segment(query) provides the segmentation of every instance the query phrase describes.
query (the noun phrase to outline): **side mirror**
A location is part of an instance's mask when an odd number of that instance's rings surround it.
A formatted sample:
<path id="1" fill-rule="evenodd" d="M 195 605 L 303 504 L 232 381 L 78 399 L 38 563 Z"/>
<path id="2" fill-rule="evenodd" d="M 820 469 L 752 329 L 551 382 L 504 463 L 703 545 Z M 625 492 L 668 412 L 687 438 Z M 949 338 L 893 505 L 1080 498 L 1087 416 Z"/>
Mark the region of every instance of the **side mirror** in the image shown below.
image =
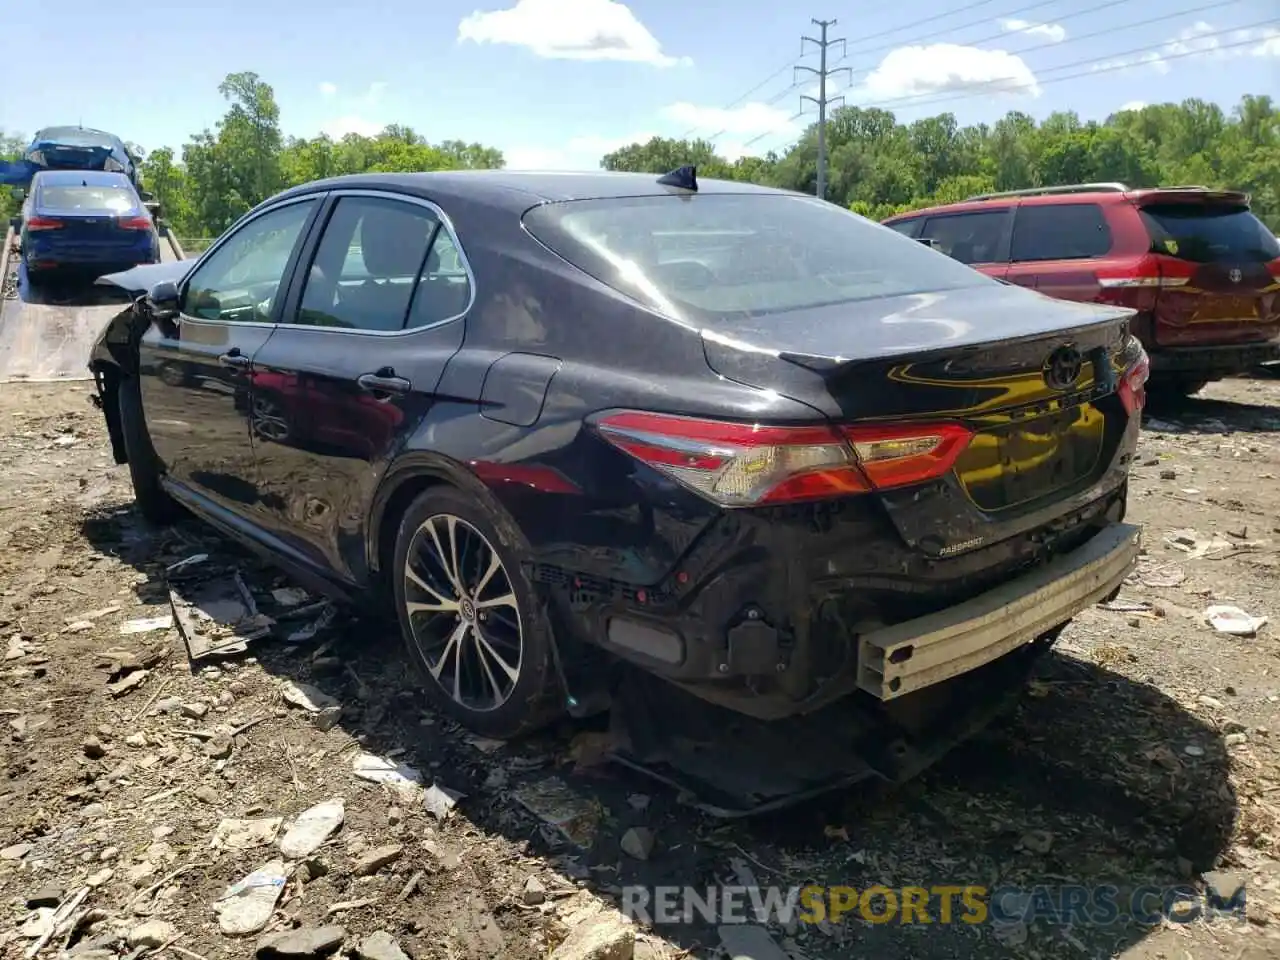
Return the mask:
<path id="1" fill-rule="evenodd" d="M 141 190 L 139 194 L 140 199 L 145 203 L 151 202 L 155 200 L 155 196 L 151 191 Z"/>
<path id="2" fill-rule="evenodd" d="M 169 320 L 177 315 L 179 307 L 179 293 L 177 285 L 171 281 L 162 281 L 152 287 L 147 296 L 148 304 L 152 318 L 159 320 Z"/>
<path id="3" fill-rule="evenodd" d="M 934 238 L 916 237 L 917 242 L 927 246 L 932 249 L 936 249 L 937 245 L 937 241 Z"/>
<path id="4" fill-rule="evenodd" d="M 25 200 L 27 195 L 25 188 L 15 187 L 10 190 L 12 198 L 16 201 L 21 202 Z"/>

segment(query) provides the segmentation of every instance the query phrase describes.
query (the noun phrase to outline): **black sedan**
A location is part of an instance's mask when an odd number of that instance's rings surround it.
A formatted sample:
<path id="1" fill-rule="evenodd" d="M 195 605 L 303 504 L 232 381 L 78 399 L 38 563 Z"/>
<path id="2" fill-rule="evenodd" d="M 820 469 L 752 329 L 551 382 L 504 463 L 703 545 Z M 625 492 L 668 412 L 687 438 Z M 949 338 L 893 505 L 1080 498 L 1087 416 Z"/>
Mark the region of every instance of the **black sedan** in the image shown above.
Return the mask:
<path id="1" fill-rule="evenodd" d="M 1139 530 L 1123 521 L 1148 368 L 1125 309 L 1062 302 L 996 282 L 898 233 L 812 197 L 738 183 L 701 180 L 686 167 L 669 175 L 459 172 L 343 177 L 295 187 L 250 211 L 196 261 L 143 267 L 107 279 L 141 296 L 104 331 L 91 359 L 117 462 L 128 463 L 140 512 L 163 523 L 179 505 L 274 558 L 301 579 L 340 598 L 394 604 L 405 640 L 437 705 L 475 731 L 504 738 L 532 728 L 637 668 L 742 716 L 784 719 L 852 698 L 885 712 L 1010 656 L 1046 648 L 1075 613 L 1115 591 L 1137 563 Z"/>

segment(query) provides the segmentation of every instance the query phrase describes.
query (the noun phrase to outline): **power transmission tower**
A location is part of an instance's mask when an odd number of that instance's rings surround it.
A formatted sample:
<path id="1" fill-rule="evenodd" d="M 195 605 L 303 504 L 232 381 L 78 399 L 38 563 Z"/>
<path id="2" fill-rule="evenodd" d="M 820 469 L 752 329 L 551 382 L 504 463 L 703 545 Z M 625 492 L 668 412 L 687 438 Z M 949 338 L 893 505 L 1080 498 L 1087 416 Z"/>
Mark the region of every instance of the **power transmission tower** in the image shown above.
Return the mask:
<path id="1" fill-rule="evenodd" d="M 808 100 L 818 106 L 817 158 L 817 177 L 816 194 L 819 199 L 825 199 L 826 175 L 826 133 L 825 128 L 828 104 L 843 103 L 843 95 L 827 98 L 827 79 L 837 73 L 848 72 L 851 80 L 851 68 L 846 67 L 828 70 L 828 49 L 838 44 L 845 50 L 845 38 L 828 39 L 828 29 L 837 24 L 837 20 L 823 20 L 813 19 L 812 23 L 820 28 L 820 40 L 802 35 L 802 56 L 804 52 L 806 42 L 814 44 L 819 48 L 820 58 L 819 67 L 795 66 L 794 71 L 810 73 L 817 76 L 819 82 L 817 98 L 802 94 L 801 101 Z"/>

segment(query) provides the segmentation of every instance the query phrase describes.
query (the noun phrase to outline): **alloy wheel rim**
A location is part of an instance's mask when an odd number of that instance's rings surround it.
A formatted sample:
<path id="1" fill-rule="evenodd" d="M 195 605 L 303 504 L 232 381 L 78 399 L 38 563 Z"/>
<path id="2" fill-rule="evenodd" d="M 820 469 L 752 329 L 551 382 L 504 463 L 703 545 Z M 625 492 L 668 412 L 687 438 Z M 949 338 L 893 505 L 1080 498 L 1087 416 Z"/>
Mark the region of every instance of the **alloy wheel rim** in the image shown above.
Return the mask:
<path id="1" fill-rule="evenodd" d="M 452 700 L 471 712 L 490 712 L 508 702 L 520 676 L 523 653 L 523 623 L 513 584 L 495 548 L 475 526 L 452 514 L 439 514 L 426 519 L 410 539 L 405 565 L 405 606 L 416 650 L 431 677 Z"/>
<path id="2" fill-rule="evenodd" d="M 289 433 L 288 424 L 272 402 L 260 399 L 253 402 L 253 428 L 256 434 L 263 439 L 277 441 L 285 439 Z"/>

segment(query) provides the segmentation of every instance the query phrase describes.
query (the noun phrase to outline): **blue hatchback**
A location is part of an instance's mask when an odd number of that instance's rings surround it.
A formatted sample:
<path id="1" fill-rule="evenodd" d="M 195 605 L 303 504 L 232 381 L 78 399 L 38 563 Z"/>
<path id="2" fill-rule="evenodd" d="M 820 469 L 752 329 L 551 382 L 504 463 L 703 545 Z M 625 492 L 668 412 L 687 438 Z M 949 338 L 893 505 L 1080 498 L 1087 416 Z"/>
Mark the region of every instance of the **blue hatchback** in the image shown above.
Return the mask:
<path id="1" fill-rule="evenodd" d="M 21 250 L 30 281 L 38 283 L 56 271 L 81 270 L 98 274 L 160 261 L 159 239 L 154 221 L 128 177 L 121 173 L 77 170 L 41 171 L 34 176 L 21 216 Z"/>

